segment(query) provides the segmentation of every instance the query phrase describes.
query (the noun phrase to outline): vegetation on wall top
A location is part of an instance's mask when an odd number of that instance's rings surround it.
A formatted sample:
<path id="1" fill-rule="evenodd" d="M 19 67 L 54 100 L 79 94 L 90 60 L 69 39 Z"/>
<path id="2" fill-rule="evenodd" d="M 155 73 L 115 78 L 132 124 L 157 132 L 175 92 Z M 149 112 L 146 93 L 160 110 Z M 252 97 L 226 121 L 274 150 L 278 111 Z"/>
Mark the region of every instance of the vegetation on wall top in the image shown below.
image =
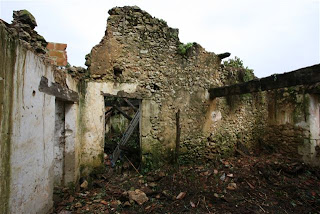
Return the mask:
<path id="1" fill-rule="evenodd" d="M 235 56 L 234 60 L 233 58 L 227 60 L 223 62 L 223 65 L 226 67 L 231 67 L 240 69 L 244 72 L 241 72 L 242 75 L 241 79 L 245 82 L 247 82 L 255 78 L 253 71 L 253 69 L 250 69 L 246 66 L 244 66 L 243 62 L 239 57 Z"/>
<path id="2" fill-rule="evenodd" d="M 178 52 L 181 56 L 185 56 L 187 52 L 193 45 L 193 43 L 189 43 L 185 44 L 181 43 L 178 47 Z"/>

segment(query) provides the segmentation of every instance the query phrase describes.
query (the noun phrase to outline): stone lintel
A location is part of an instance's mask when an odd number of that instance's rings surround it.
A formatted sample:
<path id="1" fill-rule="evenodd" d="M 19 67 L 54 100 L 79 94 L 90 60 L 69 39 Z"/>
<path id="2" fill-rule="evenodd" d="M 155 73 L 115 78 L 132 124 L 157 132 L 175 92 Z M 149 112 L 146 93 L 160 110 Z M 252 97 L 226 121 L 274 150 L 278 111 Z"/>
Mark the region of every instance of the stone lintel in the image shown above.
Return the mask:
<path id="1" fill-rule="evenodd" d="M 78 103 L 79 99 L 79 97 L 78 93 L 74 91 L 64 87 L 56 83 L 51 83 L 51 85 L 49 87 L 48 80 L 46 77 L 42 76 L 41 79 L 39 86 L 39 91 L 45 93 L 49 95 L 55 96 L 57 99 L 68 102 Z"/>

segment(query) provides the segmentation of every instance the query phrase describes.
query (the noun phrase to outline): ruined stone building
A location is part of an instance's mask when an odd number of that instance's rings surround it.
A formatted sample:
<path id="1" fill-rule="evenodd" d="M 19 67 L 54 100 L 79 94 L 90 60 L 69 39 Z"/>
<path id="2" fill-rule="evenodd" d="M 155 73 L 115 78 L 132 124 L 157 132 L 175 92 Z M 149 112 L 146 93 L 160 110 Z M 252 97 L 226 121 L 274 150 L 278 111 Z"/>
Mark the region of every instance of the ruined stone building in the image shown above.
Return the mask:
<path id="1" fill-rule="evenodd" d="M 247 70 L 220 65 L 224 56 L 209 52 L 196 43 L 184 45 L 179 41 L 178 30 L 169 27 L 165 21 L 156 18 L 137 7 L 118 7 L 110 10 L 105 35 L 86 57 L 87 69 L 67 66 L 66 44 L 49 43 L 34 30 L 37 24 L 33 16 L 26 11 L 14 11 L 14 21 L 10 24 L 0 20 L 0 167 L 0 213 L 47 213 L 52 207 L 53 188 L 57 186 L 78 185 L 80 177 L 86 176 L 96 168 L 103 167 L 104 152 L 109 130 L 123 129 L 134 115 L 138 115 L 139 126 L 137 137 L 141 163 L 141 168 L 145 167 L 156 168 L 174 161 L 176 152 L 177 122 L 177 112 L 180 111 L 179 125 L 181 130 L 178 162 L 183 163 L 198 161 L 215 161 L 220 157 L 232 155 L 243 146 L 250 151 L 259 147 L 271 148 L 277 151 L 296 156 L 313 165 L 320 165 L 319 93 L 320 66 L 316 65 L 302 70 L 312 74 L 313 84 L 307 85 L 290 78 L 288 82 L 295 84 L 272 87 L 259 86 L 259 90 L 250 90 L 257 83 L 262 84 L 262 80 L 253 79 L 254 75 Z M 232 84 L 240 84 L 239 90 L 234 93 L 228 92 L 220 96 L 214 93 L 215 89 Z M 279 82 L 276 74 L 267 79 L 271 84 Z M 109 110 L 114 108 L 125 113 L 109 115 Z M 119 106 L 114 106 L 115 99 L 120 99 Z M 241 88 L 248 88 L 242 94 Z M 134 110 L 129 110 L 131 103 Z"/>

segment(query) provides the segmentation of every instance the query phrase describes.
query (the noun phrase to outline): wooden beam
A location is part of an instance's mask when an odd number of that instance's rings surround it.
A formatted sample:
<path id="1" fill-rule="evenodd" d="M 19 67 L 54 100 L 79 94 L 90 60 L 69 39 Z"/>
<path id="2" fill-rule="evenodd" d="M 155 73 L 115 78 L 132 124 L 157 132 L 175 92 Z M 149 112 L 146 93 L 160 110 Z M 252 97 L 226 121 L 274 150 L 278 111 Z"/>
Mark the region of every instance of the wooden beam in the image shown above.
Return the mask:
<path id="1" fill-rule="evenodd" d="M 127 98 L 123 98 L 126 103 L 136 111 L 139 109 L 133 105 Z"/>
<path id="2" fill-rule="evenodd" d="M 114 109 L 112 106 L 110 109 L 105 112 L 105 116 L 106 115 L 112 112 Z"/>
<path id="3" fill-rule="evenodd" d="M 181 128 L 180 121 L 180 109 L 178 109 L 178 112 L 176 114 L 176 141 L 175 156 L 175 161 L 174 159 L 175 164 L 178 164 L 179 151 L 180 145 Z"/>
<path id="4" fill-rule="evenodd" d="M 259 79 L 255 79 L 244 83 L 236 84 L 217 88 L 213 88 L 209 89 L 210 98 L 213 99 L 216 97 L 221 97 L 229 95 L 237 95 L 242 94 L 262 91 L 282 88 L 300 85 L 309 85 L 314 84 L 320 81 L 320 64 L 319 64 L 299 69 L 294 71 L 281 74 L 274 74 L 270 76 L 263 78 Z"/>
<path id="5" fill-rule="evenodd" d="M 100 91 L 101 95 L 109 97 L 125 98 L 136 99 L 140 100 L 142 99 L 142 95 L 137 93 L 133 93 L 133 94 L 122 91 L 118 91 L 118 93 L 116 95 L 108 93 L 105 93 L 101 91 L 101 93 Z"/>
<path id="6" fill-rule="evenodd" d="M 120 108 L 118 106 L 114 106 L 114 108 L 118 111 L 125 117 L 129 120 L 131 121 L 132 119 L 132 117 L 127 114 L 125 113 L 127 112 L 125 112 Z"/>
<path id="7" fill-rule="evenodd" d="M 114 109 L 112 107 L 110 110 L 105 113 L 105 125 L 106 125 L 108 121 L 111 117 L 112 113 Z"/>
<path id="8" fill-rule="evenodd" d="M 123 99 L 127 99 L 125 98 L 118 98 L 118 100 L 117 101 L 113 100 L 106 100 L 105 102 L 105 106 L 107 107 L 111 107 L 115 105 L 115 104 L 120 107 L 132 107 Z M 136 109 L 139 109 L 136 107 L 139 107 L 140 100 L 130 99 L 127 100 L 131 103 L 131 104 L 135 106 Z"/>
<path id="9" fill-rule="evenodd" d="M 64 87 L 56 83 L 51 83 L 51 85 L 49 87 L 48 80 L 46 77 L 42 76 L 39 85 L 38 90 L 49 95 L 55 96 L 57 99 L 68 102 L 78 103 L 79 99 L 79 97 L 78 93 L 74 91 Z"/>

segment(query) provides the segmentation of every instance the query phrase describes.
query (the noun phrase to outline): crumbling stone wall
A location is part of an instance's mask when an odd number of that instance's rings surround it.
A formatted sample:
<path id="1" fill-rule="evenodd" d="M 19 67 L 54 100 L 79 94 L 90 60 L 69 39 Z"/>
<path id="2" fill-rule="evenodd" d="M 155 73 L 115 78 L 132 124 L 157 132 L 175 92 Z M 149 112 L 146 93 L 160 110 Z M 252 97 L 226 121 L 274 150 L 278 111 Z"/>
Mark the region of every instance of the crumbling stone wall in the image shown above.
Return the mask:
<path id="1" fill-rule="evenodd" d="M 214 98 L 210 103 L 210 109 L 207 114 L 207 119 L 205 125 L 206 130 L 210 133 L 207 143 L 203 150 L 206 157 L 210 160 L 214 160 L 218 157 L 232 155 L 234 155 L 236 149 L 247 152 L 256 148 L 258 142 L 262 141 L 262 138 L 266 124 L 267 112 L 265 93 L 258 93 L 235 95 L 231 95 L 221 98 Z M 247 81 L 245 77 L 249 75 L 254 75 L 251 73 L 246 75 L 246 72 L 252 72 L 242 68 L 226 67 L 222 66 L 220 73 L 223 85 L 230 85 Z"/>
<path id="2" fill-rule="evenodd" d="M 86 58 L 90 76 L 87 82 L 92 83 L 107 83 L 113 85 L 132 84 L 136 87 L 133 93 L 124 95 L 142 99 L 141 138 L 143 158 L 144 162 L 156 162 L 152 164 L 170 161 L 174 154 L 176 131 L 175 115 L 179 108 L 181 112 L 181 148 L 182 153 L 181 158 L 185 161 L 192 161 L 204 158 L 206 153 L 207 139 L 212 130 L 211 124 L 206 123 L 212 112 L 212 103 L 207 92 L 209 88 L 223 85 L 226 77 L 221 69 L 221 60 L 216 54 L 208 52 L 198 44 L 194 43 L 187 46 L 180 42 L 178 36 L 178 30 L 168 27 L 165 22 L 154 17 L 137 7 L 122 7 L 109 10 L 110 17 L 108 19 L 107 29 L 105 35 L 99 44 L 95 46 Z M 86 126 L 87 133 L 94 134 L 94 128 Z M 91 150 L 86 148 L 83 152 L 87 153 Z M 243 130 L 247 124 L 243 122 Z M 234 122 L 240 118 L 234 117 Z M 103 144 L 101 139 L 98 144 Z M 84 108 L 90 108 L 89 104 Z"/>
<path id="3" fill-rule="evenodd" d="M 319 153 L 318 155 L 314 147 L 319 146 L 319 141 L 320 137 L 319 133 L 320 129 L 319 124 L 319 96 L 307 93 L 307 87 L 302 86 L 292 87 L 270 91 L 267 93 L 268 115 L 268 125 L 266 128 L 264 138 L 264 144 L 272 150 L 288 155 L 291 157 L 301 158 L 306 162 L 313 164 L 319 164 Z"/>
<path id="4" fill-rule="evenodd" d="M 8 29 L 10 33 L 14 36 L 18 36 L 18 37 L 25 46 L 36 51 L 39 54 L 46 54 L 47 52 L 47 48 L 46 50 L 47 43 L 45 39 L 34 30 L 34 29 L 37 25 L 37 23 L 35 19 L 31 13 L 29 11 L 25 10 L 21 10 L 17 11 L 13 11 L 13 22 L 9 25 L 7 24 Z"/>

